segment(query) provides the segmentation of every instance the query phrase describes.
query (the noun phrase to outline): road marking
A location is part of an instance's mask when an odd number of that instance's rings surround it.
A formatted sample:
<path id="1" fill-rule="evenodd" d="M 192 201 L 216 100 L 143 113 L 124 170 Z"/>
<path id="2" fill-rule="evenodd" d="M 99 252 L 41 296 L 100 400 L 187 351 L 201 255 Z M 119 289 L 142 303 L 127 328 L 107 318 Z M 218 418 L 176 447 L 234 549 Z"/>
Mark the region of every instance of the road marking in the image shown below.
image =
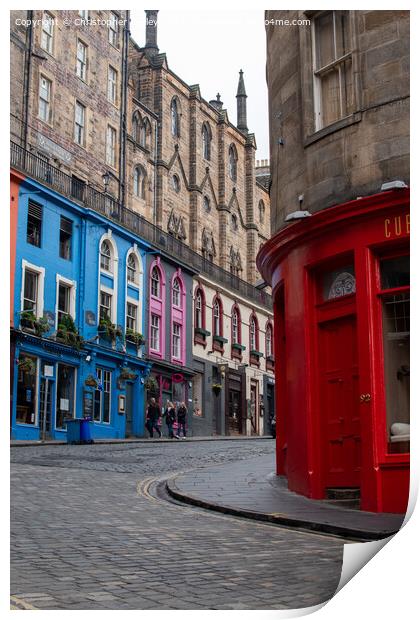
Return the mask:
<path id="1" fill-rule="evenodd" d="M 38 609 L 27 602 L 15 596 L 11 596 L 10 599 L 10 609 L 13 610 L 33 610 Z"/>
<path id="2" fill-rule="evenodd" d="M 150 501 L 159 504 L 165 504 L 168 508 L 172 505 L 173 508 L 181 508 L 189 512 L 196 513 L 198 510 L 203 517 L 214 518 L 218 518 L 232 522 L 233 519 L 241 521 L 244 526 L 251 523 L 258 528 L 273 528 L 273 526 L 279 529 L 291 531 L 300 534 L 318 538 L 330 538 L 337 542 L 344 544 L 353 544 L 355 541 L 342 538 L 329 533 L 319 532 L 312 532 L 302 528 L 277 524 L 266 523 L 240 516 L 223 514 L 217 511 L 213 511 L 210 509 L 198 506 L 193 506 L 189 504 L 184 504 L 179 500 L 173 502 L 155 496 L 150 493 L 150 488 L 157 483 L 172 479 L 195 470 L 191 470 L 178 471 L 171 475 L 166 474 L 161 476 L 146 478 L 137 483 L 137 493 Z M 283 514 L 281 513 L 272 513 L 275 514 Z"/>

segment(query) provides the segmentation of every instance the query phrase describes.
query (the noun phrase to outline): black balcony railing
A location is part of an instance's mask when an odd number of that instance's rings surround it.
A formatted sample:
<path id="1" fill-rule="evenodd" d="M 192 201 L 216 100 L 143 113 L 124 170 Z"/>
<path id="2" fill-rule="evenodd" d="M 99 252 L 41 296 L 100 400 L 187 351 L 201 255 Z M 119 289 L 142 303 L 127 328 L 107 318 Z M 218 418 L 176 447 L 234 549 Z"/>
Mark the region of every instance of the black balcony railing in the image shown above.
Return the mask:
<path id="1" fill-rule="evenodd" d="M 25 173 L 30 177 L 50 187 L 67 197 L 79 202 L 121 225 L 168 254 L 175 257 L 204 275 L 208 276 L 231 290 L 268 308 L 272 309 L 272 300 L 271 295 L 254 287 L 250 284 L 213 263 L 194 251 L 187 245 L 156 226 L 134 211 L 122 206 L 112 197 L 76 179 L 56 168 L 38 156 L 24 149 L 15 142 L 11 140 L 11 166 Z"/>

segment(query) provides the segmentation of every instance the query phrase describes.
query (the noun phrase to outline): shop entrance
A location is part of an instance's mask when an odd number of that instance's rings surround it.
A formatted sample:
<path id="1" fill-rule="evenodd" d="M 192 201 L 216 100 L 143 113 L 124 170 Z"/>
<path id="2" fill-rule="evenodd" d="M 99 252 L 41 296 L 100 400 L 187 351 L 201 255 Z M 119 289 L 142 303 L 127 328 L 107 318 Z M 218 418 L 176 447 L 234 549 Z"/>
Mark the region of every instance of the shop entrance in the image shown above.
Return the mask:
<path id="1" fill-rule="evenodd" d="M 356 316 L 350 315 L 319 323 L 320 375 L 321 434 L 323 447 L 321 453 L 324 460 L 324 484 L 326 488 L 339 487 L 360 487 L 361 444 L 360 437 L 358 355 Z"/>

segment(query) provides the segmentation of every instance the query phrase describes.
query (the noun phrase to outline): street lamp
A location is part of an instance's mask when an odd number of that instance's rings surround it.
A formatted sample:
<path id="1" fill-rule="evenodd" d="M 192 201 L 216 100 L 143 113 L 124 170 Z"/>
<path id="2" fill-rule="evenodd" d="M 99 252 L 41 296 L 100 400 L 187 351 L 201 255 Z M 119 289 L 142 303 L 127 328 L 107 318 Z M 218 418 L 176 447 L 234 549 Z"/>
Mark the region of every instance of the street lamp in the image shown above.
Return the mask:
<path id="1" fill-rule="evenodd" d="M 111 178 L 111 176 L 107 170 L 102 176 L 103 181 L 104 185 L 104 193 L 107 193 L 108 191 L 109 185 Z"/>

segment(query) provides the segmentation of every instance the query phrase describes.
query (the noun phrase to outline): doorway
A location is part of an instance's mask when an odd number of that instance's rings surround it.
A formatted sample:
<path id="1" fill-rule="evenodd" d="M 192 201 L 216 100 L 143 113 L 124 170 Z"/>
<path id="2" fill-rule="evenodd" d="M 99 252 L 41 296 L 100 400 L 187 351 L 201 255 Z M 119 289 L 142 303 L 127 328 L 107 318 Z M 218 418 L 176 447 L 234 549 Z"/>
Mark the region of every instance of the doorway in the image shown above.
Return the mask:
<path id="1" fill-rule="evenodd" d="M 125 437 L 127 438 L 133 436 L 133 383 L 130 382 L 126 382 L 126 394 L 125 407 L 126 409 L 125 414 L 126 418 L 125 431 Z"/>
<path id="2" fill-rule="evenodd" d="M 359 404 L 359 381 L 356 315 L 350 315 L 319 323 L 320 373 L 321 435 L 325 488 L 347 487 L 360 487 L 361 446 Z"/>

